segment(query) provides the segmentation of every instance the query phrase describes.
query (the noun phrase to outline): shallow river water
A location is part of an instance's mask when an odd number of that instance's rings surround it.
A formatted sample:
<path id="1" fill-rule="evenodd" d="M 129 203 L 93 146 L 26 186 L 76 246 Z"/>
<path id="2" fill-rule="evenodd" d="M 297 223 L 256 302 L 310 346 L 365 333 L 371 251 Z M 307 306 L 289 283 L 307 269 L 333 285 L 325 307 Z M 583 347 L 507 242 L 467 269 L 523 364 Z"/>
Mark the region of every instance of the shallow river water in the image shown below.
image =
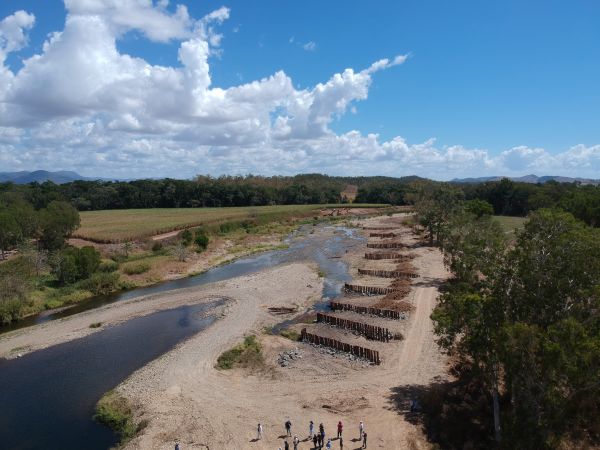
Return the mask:
<path id="1" fill-rule="evenodd" d="M 205 328 L 215 319 L 209 313 L 220 301 L 202 305 L 186 306 L 150 314 L 98 332 L 86 337 L 35 352 L 14 360 L 0 360 L 0 449 L 106 449 L 117 443 L 117 436 L 107 428 L 92 420 L 94 406 L 103 393 L 113 388 L 134 371 L 173 348 L 177 344 Z M 344 282 L 350 280 L 347 265 L 340 259 L 348 250 L 364 241 L 353 229 L 319 226 L 302 228 L 288 238 L 289 248 L 244 258 L 193 277 L 162 283 L 155 286 L 93 299 L 68 310 L 31 319 L 29 325 L 52 320 L 113 302 L 176 289 L 203 285 L 257 272 L 261 270 L 296 261 L 314 261 L 325 276 L 323 297 L 333 298 L 338 295 Z M 320 302 L 315 308 L 324 308 L 325 302 Z"/>

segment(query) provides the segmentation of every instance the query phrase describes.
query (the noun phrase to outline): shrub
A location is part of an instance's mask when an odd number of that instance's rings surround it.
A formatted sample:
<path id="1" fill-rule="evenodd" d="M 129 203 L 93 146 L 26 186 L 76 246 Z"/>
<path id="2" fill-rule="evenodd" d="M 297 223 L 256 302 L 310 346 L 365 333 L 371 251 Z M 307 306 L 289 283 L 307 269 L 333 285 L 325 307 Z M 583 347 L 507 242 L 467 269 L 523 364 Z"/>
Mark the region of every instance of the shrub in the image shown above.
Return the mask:
<path id="1" fill-rule="evenodd" d="M 87 279 L 80 282 L 79 287 L 93 293 L 94 295 L 107 294 L 117 289 L 119 282 L 119 274 L 115 272 L 109 273 L 101 272 L 97 272 Z"/>
<path id="2" fill-rule="evenodd" d="M 99 400 L 96 406 L 94 418 L 97 421 L 109 427 L 120 435 L 121 444 L 125 443 L 135 436 L 141 427 L 136 425 L 133 419 L 133 414 L 130 406 L 127 400 L 114 391 L 109 391 Z"/>
<path id="3" fill-rule="evenodd" d="M 293 341 L 299 341 L 301 336 L 298 332 L 292 329 L 282 329 L 279 334 L 284 337 Z"/>
<path id="4" fill-rule="evenodd" d="M 135 275 L 144 273 L 150 270 L 150 264 L 146 262 L 137 262 L 139 263 L 132 264 L 128 264 L 123 267 L 123 272 L 128 275 Z"/>
<path id="5" fill-rule="evenodd" d="M 15 320 L 19 319 L 21 315 L 21 311 L 23 307 L 23 302 L 19 298 L 15 297 L 0 301 L 0 320 L 2 324 L 7 324 Z"/>
<path id="6" fill-rule="evenodd" d="M 100 263 L 98 270 L 99 272 L 110 273 L 116 271 L 119 267 L 119 263 L 115 261 L 111 260 L 105 260 Z"/>
<path id="7" fill-rule="evenodd" d="M 157 241 L 152 244 L 151 250 L 156 253 L 157 252 L 161 251 L 163 248 L 163 244 L 159 241 Z"/>
<path id="8" fill-rule="evenodd" d="M 198 230 L 195 234 L 194 242 L 198 248 L 198 251 L 205 251 L 209 243 L 209 239 L 207 235 L 202 230 Z"/>
<path id="9" fill-rule="evenodd" d="M 260 365 L 263 361 L 263 358 L 260 345 L 257 341 L 255 336 L 252 335 L 245 338 L 243 343 L 221 354 L 218 358 L 216 368 L 224 370 L 230 369 L 234 367 L 251 367 Z"/>
<path id="10" fill-rule="evenodd" d="M 191 244 L 193 238 L 192 233 L 189 229 L 186 229 L 179 233 L 179 236 L 183 244 L 183 245 L 188 246 Z"/>
<path id="11" fill-rule="evenodd" d="M 89 328 L 95 329 L 96 328 L 100 328 L 102 326 L 102 322 L 94 322 L 89 325 Z"/>

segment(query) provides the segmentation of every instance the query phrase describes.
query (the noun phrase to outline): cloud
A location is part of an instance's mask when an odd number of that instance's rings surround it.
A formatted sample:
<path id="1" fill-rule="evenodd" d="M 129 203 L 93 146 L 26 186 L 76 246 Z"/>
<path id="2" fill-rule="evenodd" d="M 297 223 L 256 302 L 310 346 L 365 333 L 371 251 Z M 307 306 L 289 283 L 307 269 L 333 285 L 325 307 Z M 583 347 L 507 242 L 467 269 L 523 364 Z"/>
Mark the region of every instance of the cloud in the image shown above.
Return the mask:
<path id="1" fill-rule="evenodd" d="M 314 41 L 310 41 L 302 45 L 302 48 L 307 51 L 312 51 L 316 50 L 317 45 Z"/>
<path id="2" fill-rule="evenodd" d="M 32 28 L 35 22 L 35 16 L 22 10 L 20 10 L 0 21 L 0 64 L 3 64 L 6 57 L 9 53 L 17 51 L 23 48 L 27 43 L 28 38 L 26 32 Z"/>
<path id="3" fill-rule="evenodd" d="M 220 8 L 198 19 L 191 17 L 184 5 L 171 7 L 167 0 L 64 0 L 68 12 L 63 30 L 50 34 L 40 53 L 24 60 L 22 68 L 16 73 L 4 64 L 5 56 L 27 46 L 27 33 L 36 19 L 22 10 L 0 21 L 0 132 L 0 164 L 4 171 L 38 168 L 78 170 L 81 174 L 123 177 L 142 176 L 186 177 L 199 173 L 238 173 L 291 174 L 302 172 L 324 172 L 334 174 L 381 174 L 397 176 L 415 173 L 440 179 L 460 176 L 530 172 L 592 174 L 600 169 L 600 147 L 576 146 L 554 156 L 538 148 L 514 147 L 494 156 L 484 149 L 439 146 L 434 139 L 414 144 L 400 137 L 384 140 L 377 134 L 351 131 L 337 135 L 331 128 L 334 121 L 350 111 L 355 113 L 358 102 L 366 100 L 375 74 L 407 62 L 408 54 L 379 60 L 361 70 L 346 68 L 310 88 L 300 89 L 284 71 L 226 89 L 212 85 L 210 59 L 220 52 L 223 37 L 217 28 L 230 17 L 229 8 Z M 156 65 L 118 51 L 117 42 L 128 31 L 138 32 L 152 42 L 177 42 L 180 67 Z"/>

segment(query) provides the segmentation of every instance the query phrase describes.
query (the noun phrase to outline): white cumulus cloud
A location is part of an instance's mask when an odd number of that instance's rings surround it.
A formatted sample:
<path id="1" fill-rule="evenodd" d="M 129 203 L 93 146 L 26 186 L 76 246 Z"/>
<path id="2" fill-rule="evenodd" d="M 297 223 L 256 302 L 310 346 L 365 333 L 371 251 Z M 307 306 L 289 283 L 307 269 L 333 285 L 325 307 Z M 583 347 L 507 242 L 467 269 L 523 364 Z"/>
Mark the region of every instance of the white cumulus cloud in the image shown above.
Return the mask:
<path id="1" fill-rule="evenodd" d="M 27 46 L 27 33 L 35 23 L 34 16 L 21 10 L 0 21 L 0 170 L 16 170 L 37 168 L 78 170 L 81 174 L 124 177 L 143 176 L 191 176 L 197 173 L 239 173 L 292 174 L 305 171 L 338 174 L 381 174 L 397 176 L 415 173 L 436 178 L 489 174 L 513 174 L 523 171 L 597 172 L 600 167 L 600 147 L 576 146 L 556 155 L 537 148 L 515 147 L 492 157 L 485 149 L 469 149 L 461 146 L 439 147 L 434 139 L 412 145 L 400 136 L 385 141 L 377 134 L 354 131 L 338 134 L 332 131 L 332 122 L 349 111 L 356 112 L 356 103 L 367 99 L 375 74 L 406 62 L 408 54 L 379 60 L 362 69 L 347 68 L 310 88 L 299 89 L 283 70 L 267 77 L 225 89 L 212 84 L 210 58 L 220 54 L 223 38 L 217 27 L 229 18 L 230 10 L 224 6 L 196 20 L 183 5 L 171 5 L 168 0 L 64 0 L 67 11 L 64 29 L 50 34 L 40 53 L 23 60 L 23 67 L 15 73 L 6 64 L 6 56 Z M 143 59 L 120 52 L 116 45 L 125 33 L 136 31 L 152 42 L 177 42 L 180 67 L 153 65 Z"/>

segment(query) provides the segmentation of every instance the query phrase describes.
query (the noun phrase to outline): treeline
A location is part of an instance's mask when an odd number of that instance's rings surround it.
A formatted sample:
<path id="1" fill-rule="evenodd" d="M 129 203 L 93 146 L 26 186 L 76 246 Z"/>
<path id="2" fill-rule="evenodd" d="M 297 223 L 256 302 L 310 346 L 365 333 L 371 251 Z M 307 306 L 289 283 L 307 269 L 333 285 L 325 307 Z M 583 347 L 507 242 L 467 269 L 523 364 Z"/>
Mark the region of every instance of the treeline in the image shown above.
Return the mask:
<path id="1" fill-rule="evenodd" d="M 383 203 L 395 205 L 411 204 L 413 195 L 424 185 L 439 183 L 416 177 L 393 178 L 389 177 L 337 177 L 315 174 L 304 174 L 291 177 L 235 176 L 224 176 L 216 178 L 208 176 L 198 176 L 194 180 L 152 179 L 129 181 L 79 181 L 58 185 L 50 182 L 15 185 L 11 183 L 0 183 L 0 192 L 15 192 L 38 209 L 46 207 L 51 201 L 67 201 L 80 211 L 114 209 L 195 207 L 259 206 L 289 204 L 324 204 L 345 202 L 341 194 L 348 184 L 359 187 L 355 203 Z M 571 213 L 577 218 L 592 226 L 600 226 L 600 186 L 550 181 L 540 185 L 504 180 L 475 184 L 450 184 L 460 190 L 466 200 L 479 199 L 491 204 L 495 215 L 524 216 L 540 208 L 560 208 Z"/>
<path id="2" fill-rule="evenodd" d="M 446 287 L 432 315 L 439 345 L 454 357 L 457 384 L 462 387 L 459 401 L 461 408 L 470 410 L 471 418 L 461 421 L 455 447 L 525 449 L 591 448 L 600 442 L 600 265 L 600 230 L 588 226 L 563 210 L 542 208 L 530 214 L 524 228 L 513 243 L 506 242 L 503 230 L 489 214 L 493 209 L 491 205 L 479 200 L 464 201 L 459 188 L 446 185 L 435 189 L 423 189 L 416 194 L 415 205 L 419 219 L 443 250 L 445 263 L 455 276 Z M 438 411 L 451 411 L 454 405 L 446 405 Z M 491 438 L 477 440 L 478 433 Z M 456 430 L 442 430 L 446 436 Z"/>
<path id="3" fill-rule="evenodd" d="M 0 192 L 7 191 L 17 192 L 37 208 L 41 208 L 54 200 L 67 200 L 80 211 L 114 209 L 198 207 L 259 206 L 289 204 L 315 204 L 342 203 L 341 193 L 347 185 L 357 185 L 361 193 L 359 202 L 366 201 L 377 196 L 367 193 L 379 190 L 379 186 L 385 183 L 391 186 L 405 186 L 411 179 L 395 179 L 380 177 L 330 177 L 325 175 L 307 174 L 292 177 L 226 176 L 215 178 L 207 176 L 199 176 L 192 180 L 177 180 L 173 179 L 122 181 L 77 181 L 59 185 L 49 182 L 40 184 L 14 185 L 10 183 L 0 184 Z M 388 194 L 384 203 L 403 204 L 402 188 L 390 187 L 390 191 L 399 192 L 392 195 Z"/>
<path id="4" fill-rule="evenodd" d="M 581 185 L 577 183 L 559 183 L 553 180 L 542 184 L 534 184 L 518 182 L 514 182 L 508 179 L 502 179 L 501 181 L 476 184 L 464 184 L 460 185 L 466 199 L 477 199 L 486 201 L 492 205 L 496 215 L 515 216 L 526 216 L 531 212 L 541 208 L 559 208 L 569 212 L 579 219 L 592 226 L 600 226 L 600 187 L 593 185 Z"/>

